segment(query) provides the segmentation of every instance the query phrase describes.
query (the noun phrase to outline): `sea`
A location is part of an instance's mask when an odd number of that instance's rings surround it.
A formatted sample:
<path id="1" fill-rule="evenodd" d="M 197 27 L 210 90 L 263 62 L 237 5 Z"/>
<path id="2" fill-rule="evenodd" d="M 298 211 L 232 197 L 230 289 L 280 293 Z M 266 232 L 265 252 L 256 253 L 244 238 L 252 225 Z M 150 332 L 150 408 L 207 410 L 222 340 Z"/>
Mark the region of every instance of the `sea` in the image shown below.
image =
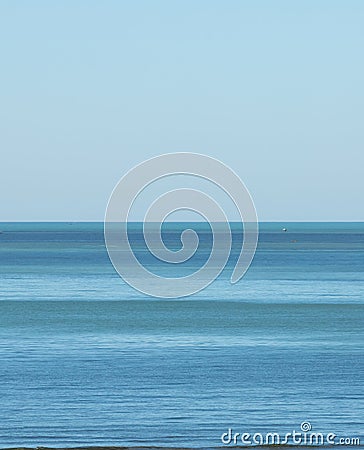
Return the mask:
<path id="1" fill-rule="evenodd" d="M 243 232 L 238 224 L 232 224 L 233 244 L 230 258 L 220 276 L 204 290 L 188 297 L 175 299 L 158 299 L 138 292 L 123 281 L 110 262 L 104 243 L 103 223 L 63 223 L 0 223 L 0 448 L 108 446 L 187 448 L 203 449 L 264 444 L 268 433 L 277 433 L 280 438 L 293 432 L 307 438 L 315 433 L 333 439 L 336 443 L 364 448 L 364 223 L 261 223 L 257 253 L 246 275 L 235 285 L 229 281 L 241 247 Z M 139 261 L 150 270 L 165 276 L 187 273 L 204 263 L 212 242 L 211 229 L 207 223 L 165 223 L 162 230 L 163 239 L 171 249 L 179 249 L 181 232 L 186 228 L 195 229 L 200 239 L 199 251 L 181 268 L 169 268 L 150 255 L 145 245 L 141 223 L 130 224 L 128 236 L 137 250 Z"/>

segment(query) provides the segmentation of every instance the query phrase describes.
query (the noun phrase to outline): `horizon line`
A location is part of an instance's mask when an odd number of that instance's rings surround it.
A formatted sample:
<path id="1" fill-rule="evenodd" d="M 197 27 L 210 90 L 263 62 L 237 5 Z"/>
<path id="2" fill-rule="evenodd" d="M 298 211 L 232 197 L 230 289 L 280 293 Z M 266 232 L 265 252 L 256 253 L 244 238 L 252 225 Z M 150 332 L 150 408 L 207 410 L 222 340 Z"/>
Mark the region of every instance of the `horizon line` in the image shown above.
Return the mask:
<path id="1" fill-rule="evenodd" d="M 282 219 L 280 220 L 258 220 L 258 223 L 364 223 L 364 219 L 354 220 L 304 220 Z M 0 220 L 0 224 L 3 223 L 104 223 L 104 220 Z M 186 220 L 167 220 L 161 223 L 209 223 L 208 221 L 198 220 L 194 221 Z M 122 223 L 144 223 L 144 220 L 132 220 Z M 244 223 L 244 222 L 236 220 L 229 220 L 228 223 Z M 225 223 L 220 221 L 210 221 L 213 223 Z M 152 223 L 160 223 L 158 222 L 149 222 Z"/>

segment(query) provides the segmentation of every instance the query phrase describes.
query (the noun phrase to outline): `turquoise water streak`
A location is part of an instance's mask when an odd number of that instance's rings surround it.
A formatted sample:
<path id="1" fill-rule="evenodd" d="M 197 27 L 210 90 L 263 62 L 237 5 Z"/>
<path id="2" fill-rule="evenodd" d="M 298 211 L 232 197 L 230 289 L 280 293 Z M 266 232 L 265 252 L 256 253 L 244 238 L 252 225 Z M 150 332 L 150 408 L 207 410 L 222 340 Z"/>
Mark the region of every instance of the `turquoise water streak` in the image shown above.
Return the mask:
<path id="1" fill-rule="evenodd" d="M 262 224 L 257 254 L 247 275 L 235 286 L 228 282 L 240 248 L 242 230 L 234 223 L 234 244 L 231 258 L 224 272 L 210 287 L 190 298 L 165 301 L 149 298 L 131 289 L 116 274 L 108 258 L 103 241 L 102 224 L 2 223 L 0 227 L 0 382 L 0 446 L 153 445 L 205 448 L 221 445 L 220 435 L 230 428 L 237 432 L 290 432 L 308 419 L 314 431 L 364 439 L 363 422 L 364 273 L 364 224 L 314 223 Z M 140 258 L 151 270 L 173 277 L 173 271 L 159 265 L 145 250 L 139 224 L 131 226 L 131 238 Z M 180 273 L 191 271 L 205 261 L 211 244 L 211 236 L 206 225 L 188 224 L 200 233 L 201 249 Z M 164 231 L 166 244 L 176 249 L 182 224 L 169 224 Z"/>

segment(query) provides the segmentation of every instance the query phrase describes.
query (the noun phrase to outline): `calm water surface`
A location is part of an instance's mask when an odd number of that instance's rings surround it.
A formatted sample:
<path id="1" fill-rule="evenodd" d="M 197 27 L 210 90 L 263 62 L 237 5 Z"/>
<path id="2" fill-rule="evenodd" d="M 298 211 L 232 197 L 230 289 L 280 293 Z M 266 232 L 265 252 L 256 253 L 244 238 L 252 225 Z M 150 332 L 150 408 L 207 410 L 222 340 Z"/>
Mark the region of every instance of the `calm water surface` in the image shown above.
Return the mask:
<path id="1" fill-rule="evenodd" d="M 27 446 L 126 445 L 212 447 L 221 445 L 220 436 L 230 428 L 239 433 L 274 432 L 285 433 L 300 429 L 301 422 L 310 421 L 314 431 L 364 439 L 363 421 L 364 413 L 363 349 L 364 345 L 364 224 L 312 223 L 262 224 L 257 254 L 247 275 L 236 285 L 230 285 L 229 278 L 241 245 L 241 231 L 235 224 L 233 253 L 225 271 L 212 285 L 197 295 L 185 299 L 164 301 L 149 298 L 134 291 L 121 280 L 112 267 L 104 246 L 102 224 L 32 223 L 2 223 L 0 237 L 0 447 Z M 139 227 L 136 223 L 130 231 L 141 262 L 157 273 L 174 276 L 172 270 L 160 265 L 146 252 Z M 189 224 L 199 232 L 201 247 L 195 257 L 180 270 L 188 272 L 205 261 L 212 242 L 208 226 Z M 182 225 L 170 224 L 163 230 L 167 245 L 177 248 Z"/>

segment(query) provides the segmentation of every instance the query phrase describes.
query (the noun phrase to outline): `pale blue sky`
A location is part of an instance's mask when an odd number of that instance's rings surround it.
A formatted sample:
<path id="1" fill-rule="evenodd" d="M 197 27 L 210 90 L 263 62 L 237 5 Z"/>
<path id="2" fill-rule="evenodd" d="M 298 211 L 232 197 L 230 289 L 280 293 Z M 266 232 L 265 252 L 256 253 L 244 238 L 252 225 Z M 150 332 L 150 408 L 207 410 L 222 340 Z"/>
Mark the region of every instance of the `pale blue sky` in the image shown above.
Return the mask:
<path id="1" fill-rule="evenodd" d="M 252 193 L 260 220 L 364 220 L 363 203 L 364 187 L 363 114 L 364 48 L 364 2 L 360 0 L 218 1 L 35 1 L 1 0 L 0 5 L 1 105 L 0 220 L 102 220 L 109 195 L 120 176 L 132 166 L 148 157 L 166 152 L 189 151 L 204 153 L 218 158 L 236 170 Z"/>

